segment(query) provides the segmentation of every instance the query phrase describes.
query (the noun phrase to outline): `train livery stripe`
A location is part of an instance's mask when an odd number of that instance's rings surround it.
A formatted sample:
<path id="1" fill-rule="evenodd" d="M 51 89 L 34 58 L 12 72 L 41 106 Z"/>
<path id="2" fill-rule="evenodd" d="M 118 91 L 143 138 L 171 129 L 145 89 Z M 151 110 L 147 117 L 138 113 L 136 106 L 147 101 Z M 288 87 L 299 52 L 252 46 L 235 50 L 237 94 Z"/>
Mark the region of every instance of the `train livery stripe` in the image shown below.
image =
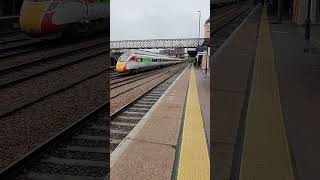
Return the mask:
<path id="1" fill-rule="evenodd" d="M 39 33 L 41 32 L 42 20 L 46 12 L 49 2 L 34 2 L 24 1 L 24 3 L 21 10 L 20 23 L 20 24 L 22 31 L 33 33 Z"/>
<path id="2" fill-rule="evenodd" d="M 192 67 L 189 83 L 187 99 L 185 110 L 183 130 L 182 133 L 182 141 L 180 150 L 180 154 L 178 168 L 178 180 L 196 180 L 194 179 L 209 180 L 210 178 L 210 168 L 209 157 L 206 138 L 205 134 L 204 125 L 201 112 L 197 88 L 194 68 Z"/>
<path id="3" fill-rule="evenodd" d="M 269 26 L 268 18 L 266 14 L 266 10 L 264 7 L 260 23 L 259 37 L 256 51 L 255 64 L 247 115 L 242 156 L 241 161 L 240 176 L 240 180 L 256 179 L 263 180 L 292 180 L 294 179 L 291 161 L 290 158 L 286 133 L 281 109 L 278 83 L 275 69 L 274 58 Z"/>

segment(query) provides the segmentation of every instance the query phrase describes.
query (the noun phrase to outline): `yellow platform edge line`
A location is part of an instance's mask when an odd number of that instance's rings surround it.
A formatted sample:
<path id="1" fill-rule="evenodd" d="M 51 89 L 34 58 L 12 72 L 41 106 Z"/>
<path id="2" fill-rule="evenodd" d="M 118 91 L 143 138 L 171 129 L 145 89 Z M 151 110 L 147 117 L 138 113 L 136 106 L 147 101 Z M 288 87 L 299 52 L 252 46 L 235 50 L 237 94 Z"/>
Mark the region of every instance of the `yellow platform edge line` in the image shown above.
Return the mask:
<path id="1" fill-rule="evenodd" d="M 274 61 L 274 55 L 271 38 L 267 13 L 264 7 L 261 17 L 258 42 L 256 51 L 255 64 L 251 90 L 247 114 L 246 125 L 240 171 L 240 180 L 293 180 L 294 178 L 286 134 L 283 119 L 280 101 L 279 89 L 278 84 Z"/>
<path id="2" fill-rule="evenodd" d="M 210 164 L 208 150 L 205 133 L 204 125 L 202 117 L 197 88 L 195 73 L 194 68 L 192 67 L 189 81 L 189 85 L 186 104 L 185 110 L 183 130 L 182 133 L 182 140 L 181 144 L 178 168 L 178 173 L 177 180 L 210 180 Z"/>

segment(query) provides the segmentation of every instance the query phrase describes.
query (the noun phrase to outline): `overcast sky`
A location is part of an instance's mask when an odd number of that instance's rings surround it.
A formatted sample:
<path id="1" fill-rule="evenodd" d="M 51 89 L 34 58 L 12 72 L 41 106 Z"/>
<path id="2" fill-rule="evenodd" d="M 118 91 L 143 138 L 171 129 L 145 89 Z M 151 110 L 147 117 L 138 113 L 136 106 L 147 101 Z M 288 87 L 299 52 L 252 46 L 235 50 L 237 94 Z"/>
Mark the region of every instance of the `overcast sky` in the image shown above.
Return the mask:
<path id="1" fill-rule="evenodd" d="M 110 17 L 111 29 L 111 40 L 122 40 L 145 39 L 179 38 L 189 38 L 198 37 L 198 21 L 199 15 L 198 10 L 201 10 L 201 37 L 203 37 L 204 23 L 209 17 L 210 13 L 210 0 L 110 0 L 111 19 Z"/>

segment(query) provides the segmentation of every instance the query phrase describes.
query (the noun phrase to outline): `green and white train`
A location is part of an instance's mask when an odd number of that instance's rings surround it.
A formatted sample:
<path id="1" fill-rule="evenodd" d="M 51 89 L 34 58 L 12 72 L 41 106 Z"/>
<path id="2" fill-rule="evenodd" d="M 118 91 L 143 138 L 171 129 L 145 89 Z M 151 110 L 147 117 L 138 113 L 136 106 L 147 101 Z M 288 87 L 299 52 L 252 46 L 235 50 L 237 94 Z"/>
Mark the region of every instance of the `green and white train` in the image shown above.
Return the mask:
<path id="1" fill-rule="evenodd" d="M 138 50 L 130 50 L 120 56 L 117 62 L 116 67 L 116 71 L 120 73 L 137 72 L 146 70 L 150 69 L 154 69 L 162 67 L 180 63 L 185 62 L 185 60 L 176 58 L 169 57 L 164 55 Z"/>

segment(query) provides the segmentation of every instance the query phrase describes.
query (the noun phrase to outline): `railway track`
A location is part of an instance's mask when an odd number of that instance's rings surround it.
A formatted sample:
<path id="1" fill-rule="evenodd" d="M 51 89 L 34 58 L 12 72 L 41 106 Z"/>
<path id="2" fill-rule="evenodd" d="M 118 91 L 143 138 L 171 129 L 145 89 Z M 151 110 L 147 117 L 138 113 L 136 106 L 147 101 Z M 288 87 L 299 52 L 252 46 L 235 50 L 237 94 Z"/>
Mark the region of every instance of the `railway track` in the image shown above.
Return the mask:
<path id="1" fill-rule="evenodd" d="M 106 38 L 102 38 L 94 37 L 85 39 L 79 42 L 68 42 L 63 44 L 37 49 L 28 54 L 13 55 L 9 57 L 1 59 L 0 64 L 0 71 L 1 75 L 0 80 L 0 131 L 5 132 L 0 138 L 0 145 L 3 151 L 0 155 L 0 169 L 5 167 L 14 161 L 19 157 L 34 148 L 39 142 L 43 142 L 48 139 L 54 134 L 67 126 L 75 120 L 89 111 L 91 111 L 105 94 L 105 87 L 104 85 L 108 70 L 106 62 L 108 55 L 108 48 Z"/>
<path id="2" fill-rule="evenodd" d="M 153 75 L 158 73 L 161 72 L 168 71 L 160 67 L 160 69 L 154 69 L 147 71 L 142 72 L 137 74 L 127 75 L 123 75 L 115 76 L 118 78 L 111 78 L 110 87 L 112 89 L 114 89 L 123 85 L 130 83 L 132 83 L 145 78 L 145 77 Z"/>
<path id="3" fill-rule="evenodd" d="M 0 68 L 0 74 L 3 74 L 0 78 L 0 89 L 13 85 L 18 83 L 44 74 L 55 70 L 81 62 L 100 55 L 107 54 L 109 50 L 106 50 L 105 43 L 107 42 L 103 41 L 92 45 L 79 48 L 46 57 L 34 58 L 28 61 L 23 61 L 13 65 Z"/>
<path id="4" fill-rule="evenodd" d="M 0 112 L 0 118 L 6 117 L 13 113 L 17 112 L 17 111 L 28 107 L 36 103 L 44 100 L 49 97 L 64 91 L 73 87 L 83 82 L 93 78 L 107 72 L 106 68 L 96 72 L 88 75 L 80 79 L 67 84 L 61 88 L 56 88 L 41 95 L 33 98 L 31 97 L 27 98 L 27 101 L 23 101 L 19 103 L 14 103 L 9 107 L 3 108 Z M 146 72 L 141 74 L 137 74 L 131 77 L 131 76 L 121 79 L 123 80 L 113 81 L 110 82 L 110 90 L 114 90 L 121 87 L 125 86 L 134 85 L 129 88 L 121 90 L 114 94 L 110 97 L 111 99 L 121 95 L 126 92 L 128 92 L 142 85 L 152 81 L 164 75 L 170 71 L 166 69 L 158 69 L 158 70 Z M 106 56 L 104 51 L 97 54 L 91 55 L 80 60 L 79 61 L 85 60 L 89 60 L 94 57 L 103 55 Z M 65 66 L 65 65 L 48 70 L 48 71 L 52 71 Z M 35 75 L 34 76 L 41 76 L 42 74 L 47 73 L 46 71 Z M 18 80 L 20 81 L 32 78 L 33 76 L 29 77 Z M 0 84 L 0 90 L 4 86 L 8 86 L 8 84 L 4 84 L 2 87 Z M 72 63 L 67 65 L 74 65 Z M 14 81 L 13 83 L 19 83 Z"/>
<path id="5" fill-rule="evenodd" d="M 0 35 L 0 45 L 7 45 L 7 44 L 19 42 L 28 40 L 28 39 L 25 35 L 21 34 L 19 35 L 12 36 L 6 37 L 1 37 Z"/>
<path id="6" fill-rule="evenodd" d="M 248 10 L 252 5 L 247 3 L 244 3 L 239 6 L 237 5 L 232 5 L 224 8 L 216 13 L 215 14 L 213 17 L 213 30 L 211 33 L 215 34 L 216 33 L 229 24 Z"/>
<path id="7" fill-rule="evenodd" d="M 62 131 L 7 167 L 0 172 L 0 179 L 79 179 L 87 180 L 100 179 L 107 179 L 109 163 L 109 153 L 115 148 L 115 144 L 120 142 L 121 138 L 124 138 L 126 134 L 130 132 L 130 128 L 133 128 L 136 122 L 126 123 L 126 119 L 122 119 L 122 123 L 117 121 L 121 121 L 121 117 L 131 113 L 136 120 L 144 114 L 161 95 L 184 69 L 187 65 L 183 65 L 177 69 L 171 70 L 169 75 L 158 84 L 142 96 L 138 97 L 134 101 L 130 102 L 120 110 L 110 116 L 107 113 L 106 109 L 110 107 L 109 102 L 104 103 L 97 108 Z M 110 137 L 108 130 L 110 126 L 111 132 Z M 111 140 L 109 143 L 109 136 Z M 108 146 L 110 142 L 112 145 Z M 111 97 L 111 99 L 116 97 Z"/>
<path id="8" fill-rule="evenodd" d="M 13 30 L 13 31 L 4 32 L 0 32 L 0 37 L 7 37 L 14 36 L 22 33 L 20 32 L 22 31 L 17 30 Z"/>
<path id="9" fill-rule="evenodd" d="M 29 88 L 24 92 L 21 87 L 24 83 L 28 84 L 34 81 L 36 82 L 44 78 L 45 76 L 54 77 L 54 73 L 62 71 L 69 71 L 64 70 L 75 66 L 79 66 L 84 63 L 88 64 L 91 60 L 94 63 L 93 59 L 98 62 L 103 62 L 102 59 L 106 59 L 108 52 L 105 46 L 105 41 L 93 45 L 70 51 L 57 55 L 38 59 L 28 62 L 0 69 L 1 76 L 0 81 L 0 89 L 3 93 L 12 91 L 16 91 L 25 98 L 18 100 L 20 96 L 15 96 L 11 95 L 5 98 L 7 102 L 11 104 L 11 106 L 1 107 L 0 114 L 0 118 L 6 117 L 15 112 L 22 109 L 44 100 L 49 97 L 71 88 L 83 82 L 107 72 L 107 69 L 103 67 L 81 77 L 69 80 L 57 87 L 51 85 L 51 87 L 43 83 L 44 92 L 40 92 L 37 94 L 31 94 L 27 92 L 32 90 L 36 87 Z M 84 51 L 82 53 L 78 51 Z"/>
<path id="10" fill-rule="evenodd" d="M 244 2 L 246 3 L 241 3 L 240 6 L 239 6 L 235 4 L 221 8 L 219 11 L 216 11 L 213 17 L 214 24 L 214 28 L 211 32 L 213 39 L 214 43 L 213 44 L 213 53 L 218 49 L 229 36 L 241 23 L 254 7 L 253 3 L 249 2 Z"/>
<path id="11" fill-rule="evenodd" d="M 0 179 L 50 179 L 54 180 L 59 179 L 73 179 L 94 180 L 103 179 L 106 177 L 108 168 L 108 136 L 108 127 L 109 117 L 107 113 L 108 103 L 104 103 L 96 109 L 71 125 L 47 141 L 0 172 Z"/>
<path id="12" fill-rule="evenodd" d="M 48 41 L 45 41 L 28 39 L 27 40 L 23 40 L 14 42 L 7 42 L 6 44 L 2 44 L 0 50 L 0 58 L 4 58 L 16 55 L 30 52 L 34 51 L 47 44 L 48 44 Z"/>
<path id="13" fill-rule="evenodd" d="M 171 70 L 169 69 L 163 69 L 163 70 L 155 72 L 147 73 L 140 77 L 138 77 L 135 79 L 128 79 L 121 83 L 116 85 L 114 84 L 110 86 L 111 93 L 110 94 L 110 99 L 112 99 L 131 91 L 132 90 L 143 85 L 156 80 L 162 77 L 167 75 L 167 73 L 171 73 Z M 125 86 L 127 88 L 122 88 Z M 115 93 L 112 91 L 116 91 Z M 117 89 L 121 88 L 120 89 L 120 90 Z"/>
<path id="14" fill-rule="evenodd" d="M 80 41 L 73 41 L 69 40 L 69 42 L 62 39 L 46 39 L 48 40 L 33 39 L 29 38 L 22 34 L 23 35 L 17 35 L 17 37 L 5 37 L 2 43 L 0 38 L 0 46 L 1 44 L 0 53 L 0 59 L 6 59 L 4 58 L 14 57 L 19 55 L 23 55 L 36 52 L 48 50 L 56 47 L 58 43 L 62 45 L 60 46 L 63 46 L 63 44 L 75 44 L 83 42 L 90 41 L 91 37 L 84 38 Z M 97 37 L 98 38 L 104 37 L 105 35 L 98 34 Z M 9 38 L 9 40 L 5 40 L 8 39 Z"/>

